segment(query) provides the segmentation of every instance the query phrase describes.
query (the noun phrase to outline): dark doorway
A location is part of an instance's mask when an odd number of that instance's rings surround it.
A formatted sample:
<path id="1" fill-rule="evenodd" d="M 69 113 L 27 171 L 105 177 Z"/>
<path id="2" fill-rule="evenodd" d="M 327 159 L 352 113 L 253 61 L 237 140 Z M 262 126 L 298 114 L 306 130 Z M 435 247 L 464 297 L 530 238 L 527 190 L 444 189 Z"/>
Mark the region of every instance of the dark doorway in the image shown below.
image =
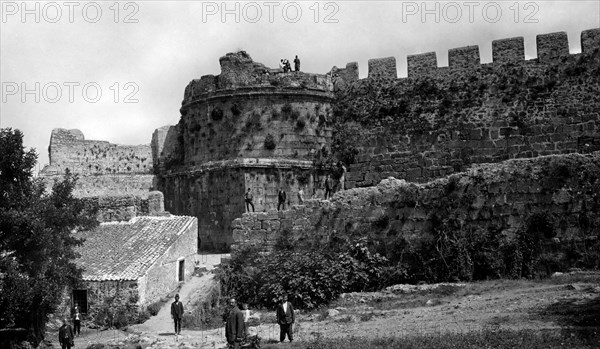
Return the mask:
<path id="1" fill-rule="evenodd" d="M 179 261 L 178 274 L 178 281 L 180 282 L 184 281 L 185 273 L 185 260 L 181 260 Z"/>
<path id="2" fill-rule="evenodd" d="M 87 290 L 73 290 L 73 308 L 76 304 L 79 308 L 81 313 L 87 313 L 88 311 L 88 305 Z"/>

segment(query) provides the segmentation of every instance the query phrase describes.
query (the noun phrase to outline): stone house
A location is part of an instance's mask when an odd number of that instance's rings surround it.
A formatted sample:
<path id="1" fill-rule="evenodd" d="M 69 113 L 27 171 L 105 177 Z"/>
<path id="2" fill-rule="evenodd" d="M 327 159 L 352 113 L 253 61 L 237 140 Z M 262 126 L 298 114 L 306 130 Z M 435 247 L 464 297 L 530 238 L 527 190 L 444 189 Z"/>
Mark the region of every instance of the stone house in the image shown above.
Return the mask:
<path id="1" fill-rule="evenodd" d="M 76 233 L 76 237 L 85 239 L 83 245 L 79 247 L 77 252 L 81 255 L 76 261 L 77 265 L 83 269 L 83 286 L 72 291 L 71 305 L 77 304 L 83 313 L 88 313 L 96 306 L 120 292 L 127 291 L 129 303 L 144 306 L 159 300 L 191 277 L 194 269 L 194 259 L 197 249 L 198 228 L 197 217 L 164 215 L 160 216 L 140 216 L 124 222 L 103 222 L 95 230 Z"/>

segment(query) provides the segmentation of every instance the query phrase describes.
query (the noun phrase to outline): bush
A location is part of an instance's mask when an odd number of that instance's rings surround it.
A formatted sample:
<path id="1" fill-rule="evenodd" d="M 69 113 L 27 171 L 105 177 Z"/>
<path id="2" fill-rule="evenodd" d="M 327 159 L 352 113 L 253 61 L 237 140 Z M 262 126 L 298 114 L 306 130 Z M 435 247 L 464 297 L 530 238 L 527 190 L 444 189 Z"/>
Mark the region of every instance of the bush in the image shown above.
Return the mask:
<path id="1" fill-rule="evenodd" d="M 241 115 L 241 109 L 237 103 L 234 103 L 231 108 L 231 111 L 234 116 L 239 117 L 237 116 Z"/>
<path id="2" fill-rule="evenodd" d="M 161 300 L 159 300 L 150 304 L 146 307 L 147 312 L 152 316 L 156 316 L 159 312 L 162 307 L 162 306 L 166 303 Z"/>
<path id="3" fill-rule="evenodd" d="M 305 128 L 306 124 L 306 122 L 304 118 L 298 118 L 296 124 L 296 129 L 301 130 Z"/>
<path id="4" fill-rule="evenodd" d="M 285 116 L 283 117 L 289 117 L 291 114 L 293 110 L 293 108 L 291 104 L 289 103 L 287 103 L 283 105 L 281 109 L 281 113 Z"/>
<path id="5" fill-rule="evenodd" d="M 216 107 L 211 111 L 211 116 L 212 120 L 217 121 L 221 120 L 223 117 L 223 112 L 220 108 Z"/>
<path id="6" fill-rule="evenodd" d="M 266 135 L 264 143 L 264 147 L 269 150 L 272 150 L 276 148 L 276 145 L 275 140 L 272 134 L 270 134 L 270 133 Z"/>
<path id="7" fill-rule="evenodd" d="M 382 285 L 384 266 L 388 261 L 378 254 L 372 254 L 366 246 L 365 240 L 344 242 L 337 248 L 337 252 L 329 252 L 317 250 L 307 251 L 279 250 L 267 255 L 260 255 L 255 248 L 248 248 L 233 254 L 231 264 L 223 269 L 219 275 L 223 293 L 255 307 L 272 307 L 276 305 L 281 294 L 287 293 L 291 301 L 299 308 L 313 309 L 319 306 L 327 304 L 344 292 L 375 290 Z"/>

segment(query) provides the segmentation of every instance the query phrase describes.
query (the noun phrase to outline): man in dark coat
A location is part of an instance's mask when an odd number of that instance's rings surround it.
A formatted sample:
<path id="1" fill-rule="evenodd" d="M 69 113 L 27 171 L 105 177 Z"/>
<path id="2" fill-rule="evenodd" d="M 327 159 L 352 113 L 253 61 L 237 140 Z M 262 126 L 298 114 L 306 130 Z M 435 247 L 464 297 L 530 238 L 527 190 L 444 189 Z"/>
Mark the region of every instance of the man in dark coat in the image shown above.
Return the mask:
<path id="1" fill-rule="evenodd" d="M 300 71 L 300 60 L 296 54 L 294 61 L 295 71 Z"/>
<path id="2" fill-rule="evenodd" d="M 277 210 L 279 211 L 281 206 L 282 208 L 283 206 L 283 210 L 285 210 L 285 203 L 287 198 L 285 190 L 284 192 L 282 187 L 279 191 L 278 194 L 278 205 Z"/>
<path id="3" fill-rule="evenodd" d="M 183 304 L 179 300 L 179 296 L 177 293 L 175 296 L 175 301 L 172 303 L 171 308 L 171 315 L 174 321 L 175 334 L 177 335 L 180 334 L 181 330 L 181 323 L 184 312 Z"/>
<path id="4" fill-rule="evenodd" d="M 231 298 L 230 301 L 230 305 L 231 309 L 228 314 L 225 327 L 225 331 L 226 339 L 228 344 L 235 349 L 240 348 L 240 344 L 244 337 L 244 318 L 242 313 L 237 306 L 235 299 Z"/>
<path id="5" fill-rule="evenodd" d="M 63 349 L 70 349 L 73 345 L 73 341 L 74 337 L 72 327 L 68 324 L 68 320 L 64 317 L 62 326 L 59 329 L 59 342 L 62 348 Z"/>
<path id="6" fill-rule="evenodd" d="M 327 199 L 331 197 L 332 190 L 333 186 L 333 183 L 331 178 L 328 174 L 325 180 L 325 199 Z"/>
<path id="7" fill-rule="evenodd" d="M 286 335 L 291 343 L 293 340 L 293 330 L 292 325 L 295 319 L 294 312 L 292 304 L 287 301 L 287 296 L 285 293 L 281 298 L 281 304 L 277 308 L 277 322 L 280 326 L 280 342 L 284 342 Z"/>

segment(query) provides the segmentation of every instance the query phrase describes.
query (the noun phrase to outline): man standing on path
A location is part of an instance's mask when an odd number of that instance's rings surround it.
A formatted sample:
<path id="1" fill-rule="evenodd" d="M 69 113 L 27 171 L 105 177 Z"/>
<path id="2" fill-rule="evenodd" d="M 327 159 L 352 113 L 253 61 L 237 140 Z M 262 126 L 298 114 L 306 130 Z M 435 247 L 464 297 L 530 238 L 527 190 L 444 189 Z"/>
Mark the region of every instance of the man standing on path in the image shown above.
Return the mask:
<path id="1" fill-rule="evenodd" d="M 292 325 L 295 319 L 294 316 L 294 312 L 292 304 L 287 301 L 287 295 L 283 294 L 281 298 L 281 304 L 277 308 L 277 322 L 280 326 L 280 342 L 284 342 L 286 335 L 291 343 L 293 340 L 293 329 Z"/>
<path id="2" fill-rule="evenodd" d="M 73 331 L 71 327 L 68 323 L 68 319 L 64 317 L 62 326 L 59 329 L 59 342 L 61 346 L 62 349 L 71 349 L 74 344 L 74 338 Z"/>
<path id="3" fill-rule="evenodd" d="M 78 336 L 80 335 L 81 327 L 81 316 L 78 305 L 75 305 L 73 312 L 74 333 L 77 337 Z"/>
<path id="4" fill-rule="evenodd" d="M 249 212 L 250 212 L 249 208 L 251 205 L 252 209 L 252 212 L 255 212 L 255 209 L 253 203 L 253 196 L 251 192 L 251 188 L 248 188 L 247 192 L 244 195 L 246 206 L 246 211 Z"/>
<path id="5" fill-rule="evenodd" d="M 226 321 L 225 330 L 226 340 L 230 348 L 238 349 L 240 348 L 240 344 L 244 337 L 244 317 L 242 313 L 237 306 L 236 301 L 233 297 L 229 302 L 231 309 L 228 314 Z"/>
<path id="6" fill-rule="evenodd" d="M 174 321 L 175 335 L 179 335 L 181 331 L 181 323 L 184 312 L 183 304 L 179 300 L 179 296 L 177 293 L 175 296 L 175 301 L 172 303 L 171 308 L 171 315 Z"/>
<path id="7" fill-rule="evenodd" d="M 277 210 L 279 211 L 281 206 L 282 208 L 283 206 L 283 210 L 285 210 L 285 203 L 287 198 L 286 196 L 286 192 L 282 190 L 284 189 L 282 188 L 281 187 L 278 193 L 278 205 Z"/>

